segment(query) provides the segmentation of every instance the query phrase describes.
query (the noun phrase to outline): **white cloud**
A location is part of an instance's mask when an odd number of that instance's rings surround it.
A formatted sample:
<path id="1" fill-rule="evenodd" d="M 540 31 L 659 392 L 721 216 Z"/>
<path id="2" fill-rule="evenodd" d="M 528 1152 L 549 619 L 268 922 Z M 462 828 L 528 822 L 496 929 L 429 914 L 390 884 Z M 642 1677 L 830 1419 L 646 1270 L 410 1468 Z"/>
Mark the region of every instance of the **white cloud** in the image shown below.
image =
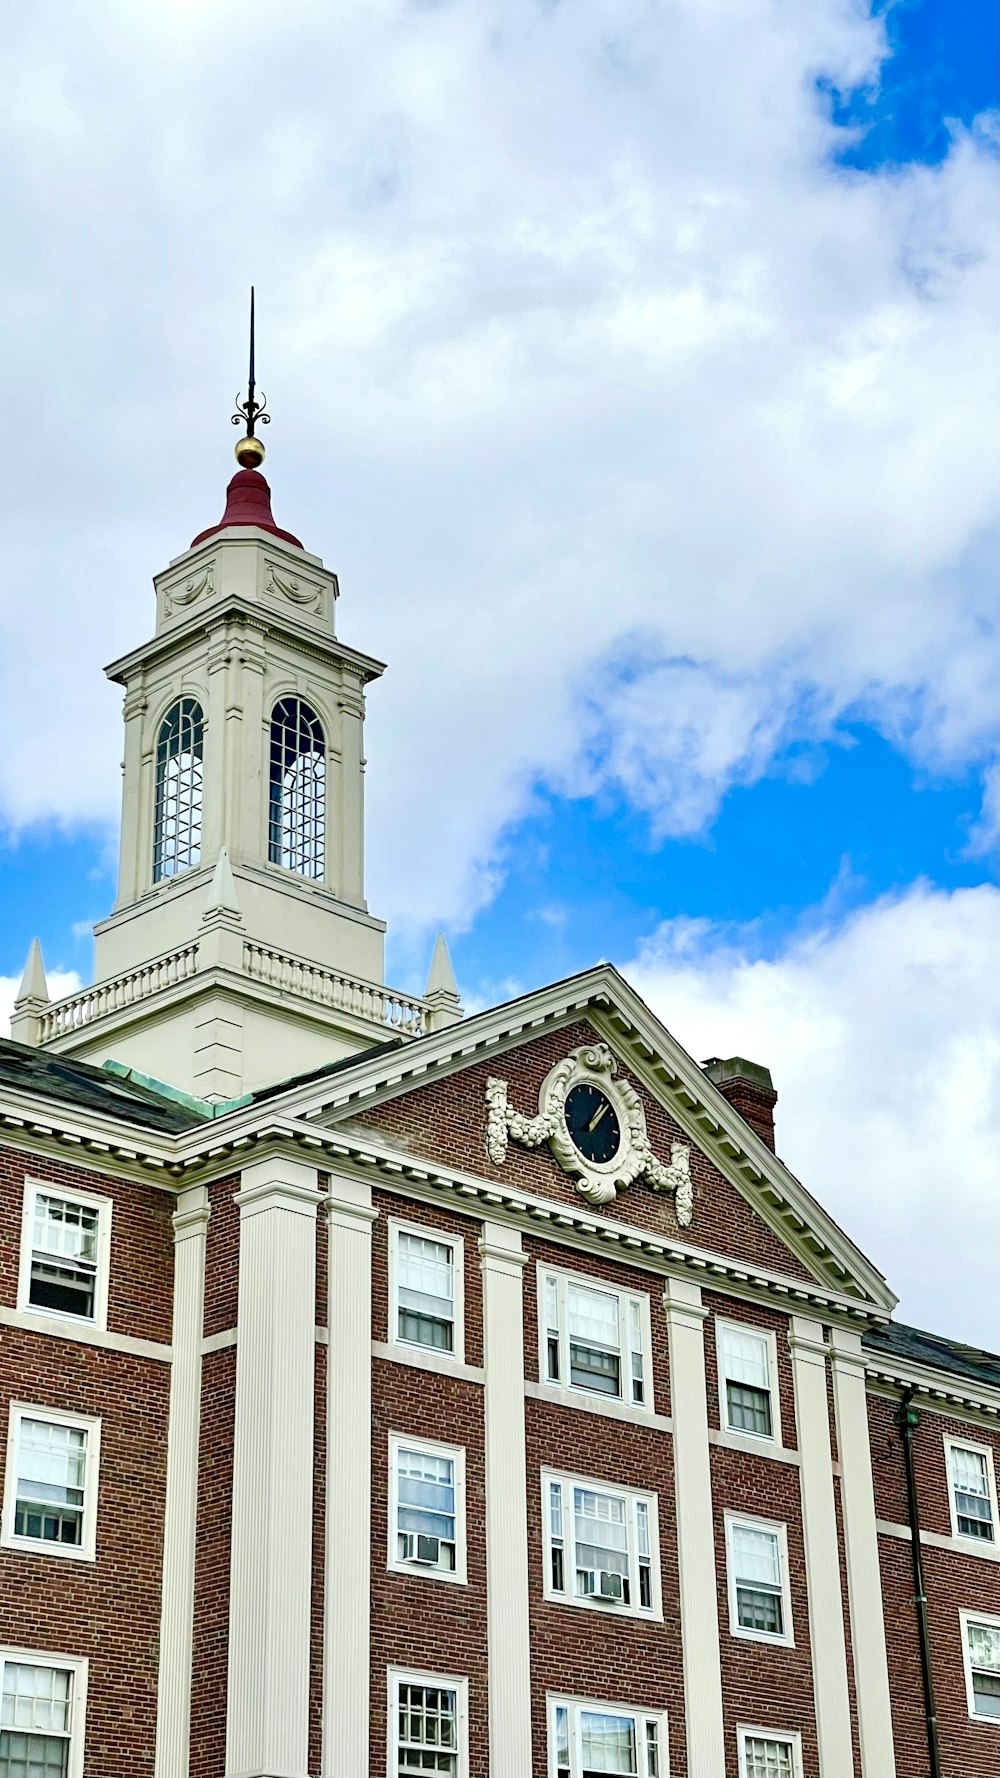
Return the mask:
<path id="1" fill-rule="evenodd" d="M 20 976 L 0 976 L 0 1036 L 7 1037 L 10 1033 L 9 1027 L 14 1004 L 20 984 Z M 47 984 L 50 997 L 53 1001 L 77 992 L 82 986 L 81 978 L 76 972 L 54 970 L 47 973 Z"/>
<path id="2" fill-rule="evenodd" d="M 997 1350 L 996 1264 L 1000 1216 L 996 1169 L 1000 1059 L 995 1013 L 1000 924 L 1000 895 L 989 886 L 947 893 L 919 883 L 897 897 L 886 897 L 837 921 L 824 912 L 777 956 L 761 956 L 753 929 L 727 932 L 700 921 L 680 920 L 664 923 L 625 972 L 680 1042 L 697 1057 L 741 1054 L 770 1067 L 779 1096 L 776 1117 L 778 1149 L 788 1165 L 874 1262 L 900 1297 L 899 1318 Z"/>
<path id="3" fill-rule="evenodd" d="M 396 0 L 150 7 L 125 0 L 100 12 L 20 13 L 5 35 L 5 91 L 18 95 L 0 120 L 0 224 L 11 247 L 0 273 L 0 310 L 12 368 L 4 426 L 19 448 L 8 468 L 5 572 L 0 589 L 0 705 L 6 714 L 0 812 L 12 824 L 116 817 L 120 739 L 117 695 L 100 686 L 99 665 L 150 631 L 148 578 L 220 509 L 247 283 L 259 284 L 259 364 L 275 418 L 269 439 L 277 516 L 341 571 L 344 638 L 388 658 L 392 672 L 372 693 L 369 744 L 370 901 L 398 926 L 465 919 L 496 890 L 503 828 L 527 808 L 534 788 L 616 785 L 663 831 L 691 831 L 709 820 L 729 783 L 752 780 L 787 738 L 826 734 L 842 712 L 861 712 L 932 770 L 977 762 L 993 736 L 992 593 L 986 568 L 993 515 L 993 157 L 985 132 L 957 132 L 946 163 L 859 176 L 831 165 L 835 137 L 814 82 L 876 83 L 885 39 L 859 0 L 687 0 L 652 10 L 640 0 L 463 0 L 423 7 Z"/>

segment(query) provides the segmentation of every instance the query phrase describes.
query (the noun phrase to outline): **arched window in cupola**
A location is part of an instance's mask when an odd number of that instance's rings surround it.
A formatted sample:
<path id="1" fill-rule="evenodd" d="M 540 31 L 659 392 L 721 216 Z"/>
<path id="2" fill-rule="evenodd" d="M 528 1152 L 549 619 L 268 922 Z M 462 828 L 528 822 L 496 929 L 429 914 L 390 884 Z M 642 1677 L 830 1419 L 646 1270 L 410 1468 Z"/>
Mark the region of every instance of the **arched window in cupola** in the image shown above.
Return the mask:
<path id="1" fill-rule="evenodd" d="M 271 716 L 270 747 L 269 861 L 311 879 L 322 879 L 325 867 L 326 808 L 326 758 L 324 730 L 314 711 L 299 698 L 286 698 L 277 703 Z"/>
<path id="2" fill-rule="evenodd" d="M 185 696 L 168 709 L 157 735 L 154 820 L 153 879 L 156 883 L 197 865 L 200 861 L 203 781 L 204 725 L 202 708 L 196 699 Z"/>

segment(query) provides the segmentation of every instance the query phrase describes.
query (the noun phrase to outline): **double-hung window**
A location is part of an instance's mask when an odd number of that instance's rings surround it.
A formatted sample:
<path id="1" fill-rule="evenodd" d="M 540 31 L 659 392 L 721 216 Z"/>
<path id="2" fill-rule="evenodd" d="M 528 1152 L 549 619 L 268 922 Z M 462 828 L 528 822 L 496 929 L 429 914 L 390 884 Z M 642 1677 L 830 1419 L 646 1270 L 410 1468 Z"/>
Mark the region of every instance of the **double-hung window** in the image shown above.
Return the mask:
<path id="1" fill-rule="evenodd" d="M 549 1778 L 651 1778 L 668 1778 L 667 1722 L 664 1714 L 632 1710 L 627 1707 L 552 1696 L 548 1700 Z"/>
<path id="2" fill-rule="evenodd" d="M 945 1445 L 953 1536 L 993 1545 L 996 1541 L 997 1508 L 996 1489 L 992 1452 L 989 1447 L 964 1443 L 945 1437 Z"/>
<path id="3" fill-rule="evenodd" d="M 740 1323 L 718 1320 L 716 1324 L 721 1424 L 725 1430 L 780 1442 L 780 1418 L 777 1387 L 776 1343 L 773 1334 Z"/>
<path id="4" fill-rule="evenodd" d="M 106 1324 L 111 1200 L 59 1189 L 29 1180 L 25 1189 L 19 1306 L 47 1314 L 70 1317 L 102 1327 Z"/>
<path id="5" fill-rule="evenodd" d="M 463 1582 L 466 1578 L 465 1516 L 464 1504 L 464 1450 L 394 1433 L 390 1434 L 390 1533 L 389 1566 L 396 1570 Z"/>
<path id="6" fill-rule="evenodd" d="M 590 1284 L 558 1271 L 542 1270 L 539 1274 L 541 1373 L 546 1382 L 644 1408 L 652 1408 L 648 1297 Z"/>
<path id="7" fill-rule="evenodd" d="M 467 1680 L 389 1668 L 388 1702 L 390 1733 L 389 1771 L 393 1778 L 425 1778 L 428 1773 L 438 1774 L 440 1778 L 468 1778 Z"/>
<path id="8" fill-rule="evenodd" d="M 740 1762 L 739 1766 L 740 1778 L 802 1778 L 801 1740 L 799 1734 L 777 1733 L 769 1730 L 740 1726 L 737 1730 Z"/>
<path id="9" fill-rule="evenodd" d="M 1000 1720 L 1000 1617 L 980 1615 L 962 1611 L 960 1617 L 969 1712 L 972 1719 Z"/>
<path id="10" fill-rule="evenodd" d="M 391 1338 L 397 1343 L 461 1360 L 463 1356 L 462 1301 L 462 1240 L 453 1236 L 446 1237 L 428 1229 L 391 1224 Z"/>
<path id="11" fill-rule="evenodd" d="M 94 1554 L 100 1421 L 72 1416 L 54 1410 L 15 1402 L 11 1403 L 1 1539 L 5 1546 L 93 1560 Z"/>
<path id="12" fill-rule="evenodd" d="M 545 1559 L 545 1596 L 561 1602 L 651 1617 L 660 1616 L 657 1503 L 656 1496 L 544 1470 L 541 1477 Z"/>
<path id="13" fill-rule="evenodd" d="M 83 1770 L 83 1727 L 87 1666 L 86 1661 L 0 1647 L 0 1778 L 80 1778 Z"/>
<path id="14" fill-rule="evenodd" d="M 726 1513 L 725 1520 L 731 1633 L 738 1637 L 791 1645 L 792 1635 L 786 1529 L 784 1524 Z"/>

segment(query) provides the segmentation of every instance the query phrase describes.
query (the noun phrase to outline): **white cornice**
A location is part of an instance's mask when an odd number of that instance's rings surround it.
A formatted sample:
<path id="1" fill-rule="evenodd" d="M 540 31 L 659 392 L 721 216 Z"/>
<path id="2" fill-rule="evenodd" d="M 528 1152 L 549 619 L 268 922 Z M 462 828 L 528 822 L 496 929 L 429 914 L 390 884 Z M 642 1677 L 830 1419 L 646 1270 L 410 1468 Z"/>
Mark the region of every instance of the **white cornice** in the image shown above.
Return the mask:
<path id="1" fill-rule="evenodd" d="M 865 1347 L 863 1353 L 868 1384 L 883 1385 L 891 1395 L 912 1388 L 920 1399 L 920 1406 L 945 1415 L 956 1410 L 964 1416 L 970 1408 L 993 1423 L 1000 1419 L 1000 1388 L 995 1389 L 969 1378 L 960 1378 L 953 1373 L 899 1360 L 888 1354 Z"/>

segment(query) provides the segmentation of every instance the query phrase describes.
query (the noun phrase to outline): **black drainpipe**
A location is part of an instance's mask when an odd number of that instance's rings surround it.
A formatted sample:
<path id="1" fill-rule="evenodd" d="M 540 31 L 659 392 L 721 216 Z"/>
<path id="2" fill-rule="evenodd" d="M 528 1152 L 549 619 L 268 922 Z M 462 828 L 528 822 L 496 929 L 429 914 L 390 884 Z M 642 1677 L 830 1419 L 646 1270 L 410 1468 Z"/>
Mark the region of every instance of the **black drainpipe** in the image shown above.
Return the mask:
<path id="1" fill-rule="evenodd" d="M 911 1386 L 903 1394 L 896 1419 L 902 1439 L 906 1480 L 913 1574 L 928 1745 L 930 1778 L 941 1778 L 942 1772 L 927 1613 L 927 1601 L 924 1581 L 913 1447 L 913 1437 L 921 1415 L 912 1404 L 915 1391 Z"/>

